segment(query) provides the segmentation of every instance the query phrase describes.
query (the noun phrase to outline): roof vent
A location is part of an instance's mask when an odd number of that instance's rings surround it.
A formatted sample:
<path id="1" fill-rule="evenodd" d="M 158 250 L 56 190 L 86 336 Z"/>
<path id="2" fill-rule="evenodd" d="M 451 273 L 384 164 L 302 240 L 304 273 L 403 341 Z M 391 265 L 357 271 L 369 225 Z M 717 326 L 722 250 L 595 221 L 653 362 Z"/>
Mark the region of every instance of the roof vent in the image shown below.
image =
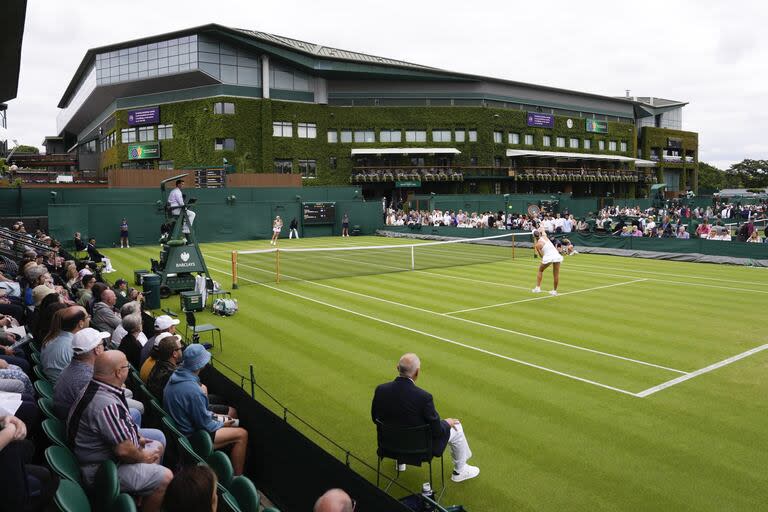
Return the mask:
<path id="1" fill-rule="evenodd" d="M 630 91 L 631 93 L 630 89 L 627 89 L 625 90 L 626 94 L 626 98 L 629 99 L 631 98 Z"/>

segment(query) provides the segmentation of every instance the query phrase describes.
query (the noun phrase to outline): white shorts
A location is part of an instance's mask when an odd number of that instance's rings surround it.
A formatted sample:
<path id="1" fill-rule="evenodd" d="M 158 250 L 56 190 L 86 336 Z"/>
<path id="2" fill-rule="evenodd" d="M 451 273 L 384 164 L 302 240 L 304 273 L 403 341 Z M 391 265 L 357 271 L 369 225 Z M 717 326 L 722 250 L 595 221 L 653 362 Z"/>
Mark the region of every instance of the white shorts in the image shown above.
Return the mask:
<path id="1" fill-rule="evenodd" d="M 281 228 L 276 228 L 278 227 L 274 228 L 273 227 L 273 232 L 275 233 L 279 233 L 281 232 Z"/>
<path id="2" fill-rule="evenodd" d="M 559 263 L 563 262 L 564 257 L 560 254 L 556 254 L 549 257 L 544 257 L 542 260 L 542 264 Z"/>

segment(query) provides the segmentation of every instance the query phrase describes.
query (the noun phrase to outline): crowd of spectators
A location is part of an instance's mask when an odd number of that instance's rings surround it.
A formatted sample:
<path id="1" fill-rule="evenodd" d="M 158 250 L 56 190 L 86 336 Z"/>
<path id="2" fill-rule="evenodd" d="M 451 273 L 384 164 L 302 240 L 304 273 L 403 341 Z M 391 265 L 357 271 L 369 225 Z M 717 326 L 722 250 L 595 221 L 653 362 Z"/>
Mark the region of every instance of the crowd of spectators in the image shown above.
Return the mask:
<path id="1" fill-rule="evenodd" d="M 142 511 L 179 510 L 178 504 L 196 482 L 203 483 L 209 494 L 195 494 L 196 510 L 216 510 L 216 481 L 210 470 L 183 470 L 174 480 L 175 465 L 166 465 L 166 433 L 158 427 L 163 425 L 152 414 L 148 401 L 156 400 L 184 436 L 202 433 L 210 437 L 213 449 L 227 449 L 234 476 L 243 474 L 249 432 L 238 425 L 238 411 L 219 398 L 210 396 L 200 377 L 211 359 L 206 346 L 184 340 L 174 330 L 179 321 L 166 315 L 154 317 L 143 306 L 143 296 L 123 279 L 108 284 L 102 276 L 112 265 L 84 246 L 81 259 L 63 249 L 60 244 L 40 231 L 29 235 L 21 222 L 8 229 L 0 227 L 0 492 L 9 510 L 50 510 L 59 484 L 59 471 L 46 468 L 42 452 L 54 439 L 40 427 L 44 417 L 59 424 L 67 448 L 80 468 L 79 478 L 86 492 L 91 492 L 101 466 L 108 461 L 116 462 L 120 491 L 131 496 Z M 134 396 L 139 381 L 150 390 Z M 50 401 L 46 407 L 41 399 Z"/>

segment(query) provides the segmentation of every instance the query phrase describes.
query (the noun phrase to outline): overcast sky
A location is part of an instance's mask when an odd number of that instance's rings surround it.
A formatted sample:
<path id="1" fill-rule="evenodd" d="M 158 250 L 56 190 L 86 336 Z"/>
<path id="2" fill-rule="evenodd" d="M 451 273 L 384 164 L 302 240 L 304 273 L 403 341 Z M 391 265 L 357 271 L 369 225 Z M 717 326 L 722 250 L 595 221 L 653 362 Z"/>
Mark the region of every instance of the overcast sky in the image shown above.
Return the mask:
<path id="1" fill-rule="evenodd" d="M 79 0 L 71 3 L 58 0 L 28 0 L 18 97 L 9 104 L 8 120 L 10 137 L 20 143 L 39 146 L 46 135 L 56 135 L 57 104 L 87 49 L 209 23 L 257 30 L 321 44 L 450 70 L 608 95 L 623 95 L 628 88 L 634 96 L 654 96 L 690 102 L 683 110 L 683 128 L 700 133 L 700 160 L 724 168 L 745 158 L 768 159 L 768 90 L 767 85 L 768 39 L 764 36 L 768 2 L 654 0 L 635 3 L 608 1 L 495 1 L 359 1 L 157 0 Z"/>

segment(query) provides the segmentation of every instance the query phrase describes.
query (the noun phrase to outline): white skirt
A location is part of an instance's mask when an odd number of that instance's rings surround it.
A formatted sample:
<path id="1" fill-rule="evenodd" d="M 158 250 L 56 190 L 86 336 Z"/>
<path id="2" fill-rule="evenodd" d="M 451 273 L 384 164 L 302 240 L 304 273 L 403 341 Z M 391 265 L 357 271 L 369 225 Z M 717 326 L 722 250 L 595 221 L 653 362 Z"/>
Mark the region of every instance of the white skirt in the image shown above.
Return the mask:
<path id="1" fill-rule="evenodd" d="M 281 228 L 277 227 L 276 227 L 272 229 L 274 233 L 279 233 L 281 232 Z"/>
<path id="2" fill-rule="evenodd" d="M 542 259 L 542 264 L 559 263 L 561 263 L 564 259 L 562 255 L 558 253 L 554 253 L 556 254 L 544 256 Z"/>

